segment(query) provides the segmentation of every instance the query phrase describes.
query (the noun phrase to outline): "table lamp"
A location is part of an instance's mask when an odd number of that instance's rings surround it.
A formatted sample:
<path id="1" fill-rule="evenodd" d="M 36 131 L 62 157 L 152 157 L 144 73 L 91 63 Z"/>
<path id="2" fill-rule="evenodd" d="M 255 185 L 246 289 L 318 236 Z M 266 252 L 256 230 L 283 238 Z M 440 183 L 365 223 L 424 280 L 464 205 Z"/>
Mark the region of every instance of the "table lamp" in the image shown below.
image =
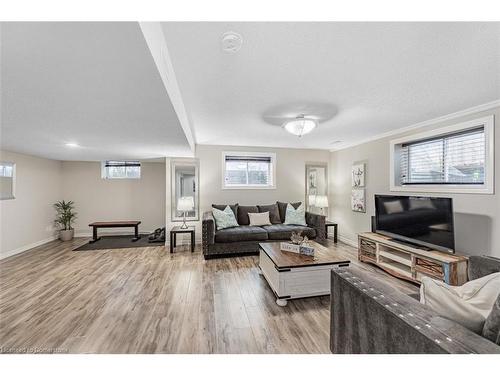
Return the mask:
<path id="1" fill-rule="evenodd" d="M 188 227 L 186 223 L 186 212 L 191 211 L 194 209 L 194 197 L 190 196 L 186 196 L 178 199 L 177 208 L 178 211 L 182 211 L 183 213 L 183 223 L 181 227 L 183 229 L 187 229 Z"/>
<path id="2" fill-rule="evenodd" d="M 317 196 L 316 197 L 315 206 L 319 208 L 321 208 L 321 213 L 323 216 L 323 209 L 328 207 L 328 199 L 326 195 L 319 195 Z"/>
<path id="3" fill-rule="evenodd" d="M 309 195 L 308 198 L 308 205 L 312 207 L 313 206 L 315 206 L 316 201 L 316 197 L 318 196 L 314 195 Z"/>

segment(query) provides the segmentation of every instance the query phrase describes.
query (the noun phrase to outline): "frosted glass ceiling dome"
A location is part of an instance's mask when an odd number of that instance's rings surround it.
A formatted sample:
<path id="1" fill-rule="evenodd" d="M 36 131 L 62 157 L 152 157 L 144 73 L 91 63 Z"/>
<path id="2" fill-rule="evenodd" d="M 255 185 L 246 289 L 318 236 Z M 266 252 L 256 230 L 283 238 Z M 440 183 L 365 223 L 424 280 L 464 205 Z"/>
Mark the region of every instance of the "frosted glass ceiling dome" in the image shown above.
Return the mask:
<path id="1" fill-rule="evenodd" d="M 292 134 L 300 137 L 305 134 L 309 133 L 316 128 L 318 124 L 317 120 L 309 118 L 304 117 L 304 115 L 300 115 L 294 119 L 286 121 L 283 125 L 285 130 Z"/>

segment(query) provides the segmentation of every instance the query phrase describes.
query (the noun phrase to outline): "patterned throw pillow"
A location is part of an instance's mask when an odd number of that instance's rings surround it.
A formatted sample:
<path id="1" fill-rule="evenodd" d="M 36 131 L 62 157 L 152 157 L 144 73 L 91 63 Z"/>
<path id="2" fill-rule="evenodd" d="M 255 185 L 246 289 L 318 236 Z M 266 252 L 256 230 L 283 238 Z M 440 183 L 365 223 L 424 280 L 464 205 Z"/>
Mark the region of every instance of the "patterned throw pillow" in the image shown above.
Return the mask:
<path id="1" fill-rule="evenodd" d="M 222 211 L 216 208 L 212 208 L 213 215 L 215 219 L 217 230 L 239 226 L 233 211 L 230 206 L 226 206 L 226 208 Z"/>
<path id="2" fill-rule="evenodd" d="M 289 225 L 297 225 L 306 226 L 304 205 L 302 204 L 295 209 L 290 203 L 288 203 L 286 208 L 285 219 L 284 224 Z"/>

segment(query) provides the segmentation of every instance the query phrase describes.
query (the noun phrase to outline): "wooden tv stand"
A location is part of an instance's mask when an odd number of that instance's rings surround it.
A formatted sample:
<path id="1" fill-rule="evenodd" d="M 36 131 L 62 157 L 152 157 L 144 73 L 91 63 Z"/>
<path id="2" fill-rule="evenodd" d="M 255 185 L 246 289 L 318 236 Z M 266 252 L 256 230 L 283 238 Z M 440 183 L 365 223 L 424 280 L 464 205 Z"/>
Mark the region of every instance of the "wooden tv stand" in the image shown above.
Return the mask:
<path id="1" fill-rule="evenodd" d="M 420 283 L 422 277 L 426 276 L 443 281 L 451 285 L 461 285 L 467 281 L 467 258 L 463 256 L 446 253 L 434 250 L 427 250 L 398 242 L 392 240 L 388 237 L 378 234 L 369 232 L 358 234 L 358 258 L 360 261 L 372 263 L 376 265 L 392 275 L 396 277 L 408 280 L 416 283 Z"/>

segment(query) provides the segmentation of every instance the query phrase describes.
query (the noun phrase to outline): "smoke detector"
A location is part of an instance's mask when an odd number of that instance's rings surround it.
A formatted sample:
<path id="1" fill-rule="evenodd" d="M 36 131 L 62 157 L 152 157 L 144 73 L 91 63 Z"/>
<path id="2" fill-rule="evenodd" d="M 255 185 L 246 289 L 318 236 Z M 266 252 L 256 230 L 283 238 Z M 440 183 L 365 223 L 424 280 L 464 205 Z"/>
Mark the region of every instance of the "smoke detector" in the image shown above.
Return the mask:
<path id="1" fill-rule="evenodd" d="M 235 53 L 240 50 L 241 47 L 243 42 L 241 35 L 235 32 L 231 31 L 227 32 L 222 35 L 222 50 L 227 53 L 232 54 L 230 53 Z"/>

